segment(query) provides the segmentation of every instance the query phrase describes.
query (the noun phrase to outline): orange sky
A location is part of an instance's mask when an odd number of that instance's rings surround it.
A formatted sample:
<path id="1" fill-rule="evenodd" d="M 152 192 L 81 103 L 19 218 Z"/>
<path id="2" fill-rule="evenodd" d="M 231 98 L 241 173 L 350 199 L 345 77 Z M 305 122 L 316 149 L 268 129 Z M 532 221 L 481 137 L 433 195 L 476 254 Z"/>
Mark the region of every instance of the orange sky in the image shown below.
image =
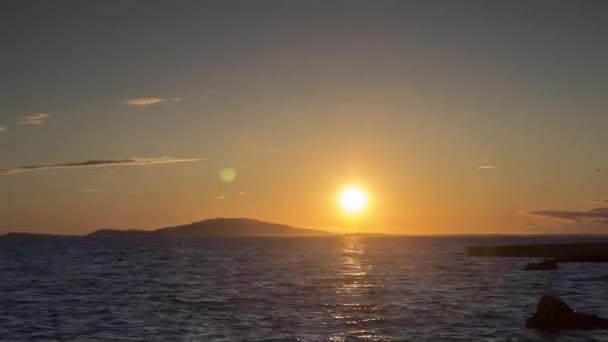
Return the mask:
<path id="1" fill-rule="evenodd" d="M 600 4 L 536 3 L 448 2 L 362 2 L 345 7 L 338 2 L 263 5 L 192 2 L 171 6 L 151 0 L 145 8 L 133 3 L 85 3 L 62 7 L 45 2 L 33 7 L 15 3 L 0 14 L 1 36 L 13 43 L 0 58 L 0 105 L 0 231 L 84 233 L 100 228 L 155 228 L 217 217 L 248 217 L 305 227 L 411 234 L 500 233 L 605 233 L 608 220 L 607 145 L 608 49 L 601 42 L 608 27 Z M 349 184 L 361 184 L 370 194 L 370 207 L 356 220 L 346 217 L 336 204 L 337 191 Z M 231 167 L 236 175 L 229 183 L 221 180 L 220 171 Z"/>

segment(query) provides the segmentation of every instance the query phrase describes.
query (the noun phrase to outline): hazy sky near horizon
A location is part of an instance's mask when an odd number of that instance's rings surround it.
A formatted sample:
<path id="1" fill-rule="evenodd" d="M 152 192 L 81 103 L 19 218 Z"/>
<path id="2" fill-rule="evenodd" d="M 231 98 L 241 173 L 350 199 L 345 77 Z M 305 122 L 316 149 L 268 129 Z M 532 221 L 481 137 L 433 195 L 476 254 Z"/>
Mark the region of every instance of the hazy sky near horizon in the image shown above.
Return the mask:
<path id="1" fill-rule="evenodd" d="M 608 133 L 608 44 L 608 2 L 596 1 L 149 1 L 3 1 L 0 5 L 0 184 L 0 232 L 15 231 L 66 233 L 84 233 L 100 227 L 127 228 L 152 228 L 216 217 L 249 217 L 307 227 L 340 229 L 356 227 L 370 231 L 415 234 L 464 233 L 608 233 Z M 359 184 L 370 193 L 370 208 L 355 223 L 336 207 L 336 191 L 348 184 Z"/>

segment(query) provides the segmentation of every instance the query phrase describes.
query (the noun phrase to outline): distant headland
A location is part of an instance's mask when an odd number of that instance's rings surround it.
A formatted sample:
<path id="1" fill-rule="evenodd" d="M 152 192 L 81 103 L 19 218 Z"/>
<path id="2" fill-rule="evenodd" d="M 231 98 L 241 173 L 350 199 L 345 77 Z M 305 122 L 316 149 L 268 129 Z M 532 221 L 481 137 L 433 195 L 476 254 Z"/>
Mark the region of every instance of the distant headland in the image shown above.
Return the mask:
<path id="1" fill-rule="evenodd" d="M 88 234 L 81 236 L 73 236 L 45 234 L 19 233 L 11 233 L 0 235 L 2 239 L 11 238 L 39 238 L 68 237 L 140 237 L 144 236 L 177 237 L 316 237 L 331 236 L 334 235 L 326 231 L 293 227 L 288 225 L 266 222 L 258 220 L 245 218 L 214 218 L 186 224 L 156 229 L 154 230 L 138 230 L 100 229 Z"/>
<path id="2" fill-rule="evenodd" d="M 599 241 L 597 242 L 583 242 L 563 243 L 541 244 L 508 245 L 492 246 L 474 246 L 467 249 L 468 256 L 483 257 L 512 257 L 535 258 L 551 258 L 558 262 L 608 262 L 608 241 Z"/>

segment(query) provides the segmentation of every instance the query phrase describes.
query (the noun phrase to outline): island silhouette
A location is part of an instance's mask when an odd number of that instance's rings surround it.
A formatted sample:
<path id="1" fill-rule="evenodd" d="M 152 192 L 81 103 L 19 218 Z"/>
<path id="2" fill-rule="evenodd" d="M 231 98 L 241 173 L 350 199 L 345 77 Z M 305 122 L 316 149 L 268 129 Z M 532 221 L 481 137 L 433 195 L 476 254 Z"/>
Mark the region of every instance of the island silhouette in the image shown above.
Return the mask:
<path id="1" fill-rule="evenodd" d="M 0 238 L 42 238 L 65 237 L 125 237 L 134 236 L 139 237 L 143 236 L 184 237 L 315 237 L 332 236 L 333 234 L 325 231 L 305 228 L 299 228 L 287 225 L 246 218 L 213 218 L 191 223 L 161 228 L 153 230 L 145 230 L 131 229 L 125 230 L 105 228 L 96 230 L 86 235 L 60 235 L 12 232 L 0 236 Z"/>

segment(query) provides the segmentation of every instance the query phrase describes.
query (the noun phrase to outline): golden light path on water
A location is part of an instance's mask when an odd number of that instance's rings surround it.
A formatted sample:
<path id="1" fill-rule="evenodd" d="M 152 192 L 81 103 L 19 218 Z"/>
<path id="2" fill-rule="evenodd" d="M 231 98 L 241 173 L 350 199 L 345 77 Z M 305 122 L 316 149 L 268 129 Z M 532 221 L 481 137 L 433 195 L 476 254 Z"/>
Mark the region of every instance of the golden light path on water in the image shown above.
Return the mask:
<path id="1" fill-rule="evenodd" d="M 375 336 L 374 330 L 367 327 L 381 319 L 376 313 L 376 306 L 371 291 L 379 286 L 377 282 L 370 280 L 368 272 L 372 269 L 372 265 L 365 259 L 365 246 L 358 236 L 347 236 L 342 239 L 342 247 L 340 259 L 336 271 L 335 294 L 338 299 L 337 304 L 331 313 L 331 318 L 340 322 L 344 327 L 344 334 L 333 335 L 330 340 L 338 342 L 350 341 L 355 335 L 358 340 L 372 340 Z"/>

